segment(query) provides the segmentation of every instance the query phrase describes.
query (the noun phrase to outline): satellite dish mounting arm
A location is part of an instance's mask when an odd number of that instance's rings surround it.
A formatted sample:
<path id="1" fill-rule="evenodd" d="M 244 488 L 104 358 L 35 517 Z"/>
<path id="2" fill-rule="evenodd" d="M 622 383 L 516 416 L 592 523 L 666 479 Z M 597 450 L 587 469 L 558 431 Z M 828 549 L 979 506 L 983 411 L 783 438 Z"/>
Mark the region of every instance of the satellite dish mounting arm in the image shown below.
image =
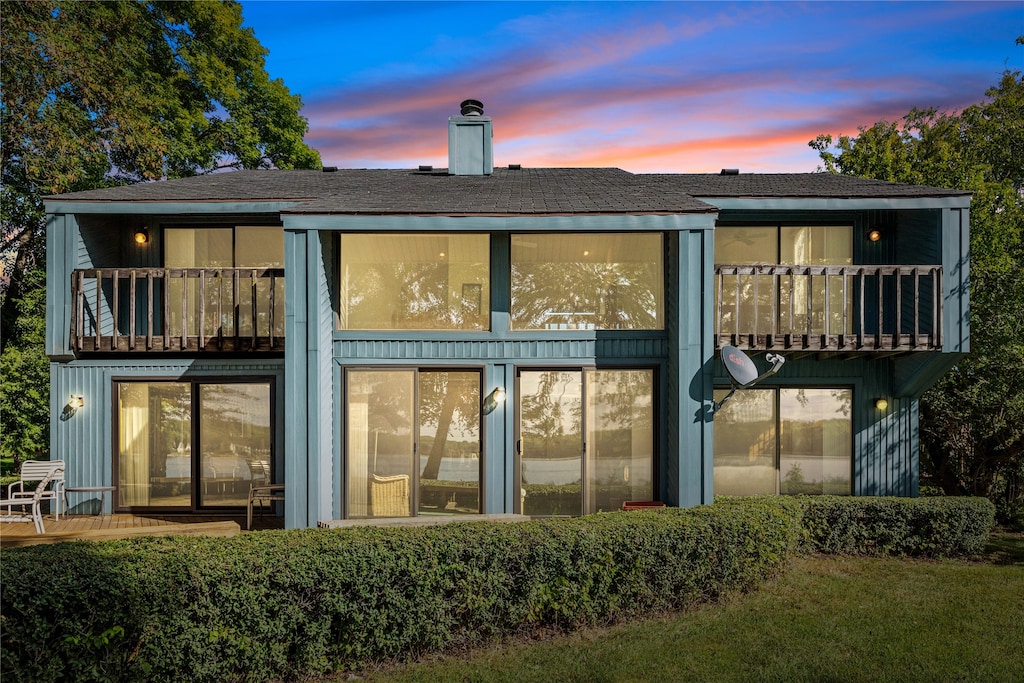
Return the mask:
<path id="1" fill-rule="evenodd" d="M 738 349 L 731 346 L 724 346 L 722 350 L 722 358 L 730 377 L 731 389 L 727 395 L 720 401 L 712 403 L 712 413 L 717 412 L 733 395 L 737 390 L 750 388 L 764 379 L 777 373 L 785 362 L 785 358 L 781 354 L 767 353 L 765 359 L 773 365 L 762 374 L 757 375 L 756 367 L 751 359 Z"/>

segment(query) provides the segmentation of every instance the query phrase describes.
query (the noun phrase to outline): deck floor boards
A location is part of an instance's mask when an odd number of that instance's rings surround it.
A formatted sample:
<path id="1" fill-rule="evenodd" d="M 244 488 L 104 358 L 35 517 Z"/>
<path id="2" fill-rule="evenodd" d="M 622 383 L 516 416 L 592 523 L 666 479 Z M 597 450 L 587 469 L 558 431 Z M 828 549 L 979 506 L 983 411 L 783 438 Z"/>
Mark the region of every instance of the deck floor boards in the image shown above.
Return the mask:
<path id="1" fill-rule="evenodd" d="M 245 527 L 245 515 L 142 515 L 124 514 L 102 515 L 62 515 L 60 520 L 55 520 L 52 514 L 44 515 L 45 534 L 37 535 L 31 522 L 0 522 L 0 547 L 31 545 L 35 543 L 51 543 L 60 540 L 106 539 L 116 537 L 120 531 L 125 536 L 145 535 L 145 528 L 164 535 L 174 532 L 179 527 L 182 534 L 229 535 L 229 526 L 225 522 L 237 525 L 240 533 Z M 279 529 L 284 527 L 283 518 L 271 515 L 253 515 L 253 530 Z M 5 513 L 0 510 L 0 518 Z"/>

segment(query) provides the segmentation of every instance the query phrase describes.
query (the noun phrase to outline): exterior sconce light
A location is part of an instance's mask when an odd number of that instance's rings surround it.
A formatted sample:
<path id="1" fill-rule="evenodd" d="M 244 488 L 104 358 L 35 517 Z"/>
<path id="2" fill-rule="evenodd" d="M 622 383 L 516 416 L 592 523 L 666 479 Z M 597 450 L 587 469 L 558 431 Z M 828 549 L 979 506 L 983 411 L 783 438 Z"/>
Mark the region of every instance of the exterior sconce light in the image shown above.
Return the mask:
<path id="1" fill-rule="evenodd" d="M 499 405 L 505 402 L 506 398 L 506 391 L 500 387 L 495 387 L 486 397 L 483 404 L 483 410 L 484 414 L 489 414 L 495 410 Z"/>
<path id="2" fill-rule="evenodd" d="M 869 241 L 873 242 L 877 242 L 881 239 L 882 235 L 882 231 L 876 228 L 869 231 L 867 236 L 868 236 Z"/>
<path id="3" fill-rule="evenodd" d="M 888 403 L 887 399 L 883 398 L 878 398 L 875 402 L 875 406 L 877 410 L 882 412 L 886 411 L 888 407 Z"/>
<path id="4" fill-rule="evenodd" d="M 65 407 L 66 411 L 70 414 L 74 414 L 79 409 L 85 406 L 84 395 L 71 394 L 69 399 Z"/>
<path id="5" fill-rule="evenodd" d="M 141 245 L 149 243 L 149 232 L 147 226 L 144 226 L 135 231 L 134 236 L 134 240 L 137 244 Z"/>

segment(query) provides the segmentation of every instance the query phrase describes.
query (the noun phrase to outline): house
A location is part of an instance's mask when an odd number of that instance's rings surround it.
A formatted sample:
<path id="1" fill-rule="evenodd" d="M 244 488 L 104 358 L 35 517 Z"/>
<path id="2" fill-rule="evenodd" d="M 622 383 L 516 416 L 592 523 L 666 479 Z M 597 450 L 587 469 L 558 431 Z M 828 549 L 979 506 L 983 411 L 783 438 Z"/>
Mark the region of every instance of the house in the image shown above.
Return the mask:
<path id="1" fill-rule="evenodd" d="M 115 486 L 108 510 L 138 512 L 238 511 L 251 483 L 284 483 L 286 527 L 306 527 L 327 519 L 488 513 L 571 514 L 616 509 L 626 500 L 660 500 L 677 507 L 711 503 L 714 494 L 813 493 L 917 495 L 919 396 L 967 350 L 969 193 L 822 174 L 634 174 L 612 168 L 530 168 L 493 166 L 492 119 L 473 107 L 449 119 L 449 169 L 243 171 L 47 197 L 47 351 L 52 362 L 52 454 L 68 462 L 68 486 Z M 764 367 L 764 352 L 780 353 L 788 360 L 780 373 L 712 411 L 729 385 L 717 350 L 735 345 Z"/>

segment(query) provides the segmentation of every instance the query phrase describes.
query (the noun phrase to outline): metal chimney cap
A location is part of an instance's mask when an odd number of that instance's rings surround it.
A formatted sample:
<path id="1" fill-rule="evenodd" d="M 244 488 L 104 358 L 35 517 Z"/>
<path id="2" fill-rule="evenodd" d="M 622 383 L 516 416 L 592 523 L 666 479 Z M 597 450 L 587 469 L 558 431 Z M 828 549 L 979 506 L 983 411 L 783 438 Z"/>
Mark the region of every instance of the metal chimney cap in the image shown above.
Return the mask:
<path id="1" fill-rule="evenodd" d="M 739 169 L 731 168 L 722 168 L 720 174 L 721 175 L 739 175 Z"/>
<path id="2" fill-rule="evenodd" d="M 460 112 L 462 116 L 482 116 L 484 111 L 482 101 L 471 99 L 467 99 L 460 103 Z"/>

